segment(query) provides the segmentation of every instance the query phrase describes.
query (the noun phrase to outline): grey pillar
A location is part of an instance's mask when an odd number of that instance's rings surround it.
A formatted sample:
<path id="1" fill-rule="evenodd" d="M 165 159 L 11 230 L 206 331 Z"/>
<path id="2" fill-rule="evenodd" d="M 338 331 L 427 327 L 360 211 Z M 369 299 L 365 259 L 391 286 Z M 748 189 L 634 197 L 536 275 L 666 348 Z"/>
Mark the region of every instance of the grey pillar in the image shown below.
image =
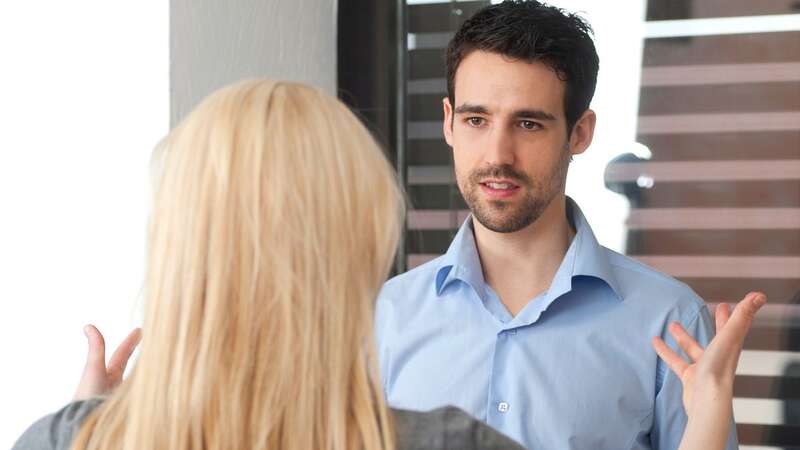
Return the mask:
<path id="1" fill-rule="evenodd" d="M 241 79 L 259 77 L 299 81 L 319 86 L 332 95 L 336 95 L 336 41 L 337 0 L 170 0 L 170 121 L 173 126 L 205 96 L 222 86 Z"/>

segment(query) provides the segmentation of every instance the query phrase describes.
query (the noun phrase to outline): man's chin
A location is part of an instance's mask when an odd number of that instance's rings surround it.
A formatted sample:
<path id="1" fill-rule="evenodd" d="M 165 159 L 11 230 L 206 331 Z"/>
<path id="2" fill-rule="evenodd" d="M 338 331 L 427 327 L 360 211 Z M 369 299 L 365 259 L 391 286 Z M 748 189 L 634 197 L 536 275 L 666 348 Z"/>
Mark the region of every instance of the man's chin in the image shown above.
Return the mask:
<path id="1" fill-rule="evenodd" d="M 534 221 L 527 218 L 512 214 L 502 214 L 479 212 L 473 211 L 473 215 L 478 222 L 485 228 L 491 231 L 501 233 L 512 233 L 521 230 L 529 225 Z"/>

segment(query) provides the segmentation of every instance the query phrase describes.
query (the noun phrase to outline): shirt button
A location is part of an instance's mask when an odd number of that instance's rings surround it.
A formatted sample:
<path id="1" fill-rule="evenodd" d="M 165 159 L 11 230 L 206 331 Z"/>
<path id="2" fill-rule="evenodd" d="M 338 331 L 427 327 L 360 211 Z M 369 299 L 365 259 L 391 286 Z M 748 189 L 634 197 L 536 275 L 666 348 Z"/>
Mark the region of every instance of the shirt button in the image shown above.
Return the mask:
<path id="1" fill-rule="evenodd" d="M 507 412 L 509 408 L 509 404 L 506 402 L 500 402 L 497 408 L 499 412 L 503 413 Z"/>

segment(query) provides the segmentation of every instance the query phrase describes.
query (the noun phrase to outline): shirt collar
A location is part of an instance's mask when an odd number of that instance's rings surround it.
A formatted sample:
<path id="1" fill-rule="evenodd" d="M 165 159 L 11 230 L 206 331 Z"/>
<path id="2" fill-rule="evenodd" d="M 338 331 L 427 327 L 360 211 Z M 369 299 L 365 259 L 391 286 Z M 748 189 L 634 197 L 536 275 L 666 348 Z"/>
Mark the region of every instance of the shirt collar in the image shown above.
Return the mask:
<path id="1" fill-rule="evenodd" d="M 441 261 L 436 272 L 436 293 L 440 296 L 444 288 L 453 281 L 460 280 L 469 284 L 482 298 L 484 294 L 485 280 L 483 276 L 480 260 L 475 242 L 471 214 L 464 221 Z"/>
<path id="2" fill-rule="evenodd" d="M 567 196 L 567 214 L 575 228 L 576 234 L 570 246 L 570 250 L 574 248 L 571 264 L 572 268 L 571 272 L 564 273 L 565 277 L 569 282 L 570 286 L 573 278 L 579 276 L 587 276 L 603 281 L 615 294 L 618 299 L 622 300 L 622 293 L 617 279 L 608 258 L 608 250 L 599 244 L 588 222 L 576 202 Z M 559 271 L 566 268 L 567 258 L 566 254 Z M 557 271 L 556 280 L 560 275 Z"/>
<path id="3" fill-rule="evenodd" d="M 613 291 L 618 299 L 622 300 L 622 293 L 607 256 L 607 250 L 598 243 L 585 217 L 579 207 L 571 198 L 566 197 L 567 214 L 575 228 L 576 233 L 548 290 L 544 303 L 549 304 L 558 297 L 571 290 L 573 277 L 586 276 L 601 280 Z M 460 280 L 469 284 L 482 297 L 484 293 L 485 282 L 473 234 L 472 216 L 469 216 L 463 223 L 437 268 L 435 281 L 437 295 L 441 295 L 446 286 L 455 280 Z"/>

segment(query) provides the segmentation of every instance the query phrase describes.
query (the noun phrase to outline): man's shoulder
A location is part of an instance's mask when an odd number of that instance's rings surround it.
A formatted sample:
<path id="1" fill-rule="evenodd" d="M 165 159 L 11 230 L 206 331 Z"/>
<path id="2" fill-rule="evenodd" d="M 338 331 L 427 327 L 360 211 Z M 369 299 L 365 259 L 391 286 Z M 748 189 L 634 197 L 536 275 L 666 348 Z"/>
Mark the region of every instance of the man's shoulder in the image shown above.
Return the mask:
<path id="1" fill-rule="evenodd" d="M 685 283 L 642 262 L 609 249 L 604 248 L 610 265 L 625 297 L 631 294 L 637 297 L 646 298 L 651 305 L 658 302 L 665 303 L 665 306 L 679 306 L 694 309 L 699 309 L 705 305 L 704 301 Z"/>

